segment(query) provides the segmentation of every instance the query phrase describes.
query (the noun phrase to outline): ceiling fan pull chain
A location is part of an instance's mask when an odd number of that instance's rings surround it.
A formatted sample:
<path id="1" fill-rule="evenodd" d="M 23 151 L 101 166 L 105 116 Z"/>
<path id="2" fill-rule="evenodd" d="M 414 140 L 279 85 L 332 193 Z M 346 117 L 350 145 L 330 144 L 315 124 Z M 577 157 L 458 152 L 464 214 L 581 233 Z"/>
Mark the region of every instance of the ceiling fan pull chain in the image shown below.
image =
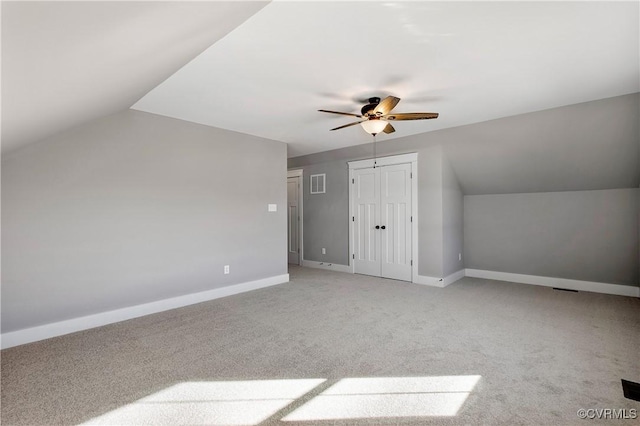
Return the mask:
<path id="1" fill-rule="evenodd" d="M 377 163 L 376 158 L 376 134 L 373 134 L 373 155 L 374 163 L 373 168 L 376 168 Z"/>

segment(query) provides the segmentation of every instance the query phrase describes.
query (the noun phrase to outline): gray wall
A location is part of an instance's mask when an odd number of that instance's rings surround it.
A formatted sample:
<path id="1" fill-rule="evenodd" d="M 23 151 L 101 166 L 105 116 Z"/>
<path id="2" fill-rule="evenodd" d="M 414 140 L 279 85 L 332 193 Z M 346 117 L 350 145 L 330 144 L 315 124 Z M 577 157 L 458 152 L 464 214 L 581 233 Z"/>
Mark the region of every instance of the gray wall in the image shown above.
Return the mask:
<path id="1" fill-rule="evenodd" d="M 444 256 L 443 247 L 444 232 L 443 225 L 443 175 L 442 170 L 443 154 L 440 146 L 435 146 L 418 151 L 418 243 L 419 275 L 438 278 L 443 277 L 443 260 Z"/>
<path id="2" fill-rule="evenodd" d="M 455 173 L 447 158 L 443 157 L 442 167 L 443 175 L 443 276 L 447 276 L 456 272 L 464 268 L 464 258 L 460 258 L 463 252 L 464 238 L 463 213 L 463 194 Z"/>
<path id="3" fill-rule="evenodd" d="M 464 196 L 464 209 L 465 264 L 468 268 L 638 286 L 638 189 L 615 189 L 590 191 Z"/>
<path id="4" fill-rule="evenodd" d="M 303 203 L 304 213 L 303 217 L 304 235 L 304 259 L 309 260 L 348 265 L 348 200 L 348 172 L 346 160 L 304 167 L 303 173 Z M 326 174 L 326 192 L 322 194 L 310 194 L 310 174 Z M 326 248 L 326 254 L 322 255 L 322 248 Z"/>
<path id="5" fill-rule="evenodd" d="M 3 156 L 2 161 L 2 333 L 109 310 L 287 273 L 286 236 L 286 144 L 136 111 L 127 111 L 101 119 Z M 267 213 L 267 203 L 278 204 L 278 213 Z M 223 276 L 223 267 L 230 264 L 231 274 Z"/>

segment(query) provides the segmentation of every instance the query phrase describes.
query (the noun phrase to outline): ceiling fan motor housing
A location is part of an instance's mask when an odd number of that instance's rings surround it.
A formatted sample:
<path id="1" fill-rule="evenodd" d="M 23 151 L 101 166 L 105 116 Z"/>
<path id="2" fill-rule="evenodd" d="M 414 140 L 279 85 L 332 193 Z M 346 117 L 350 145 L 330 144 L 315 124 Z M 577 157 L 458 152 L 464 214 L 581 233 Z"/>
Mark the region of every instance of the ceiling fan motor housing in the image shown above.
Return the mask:
<path id="1" fill-rule="evenodd" d="M 368 116 L 370 111 L 371 111 L 379 104 L 381 99 L 378 97 L 372 97 L 368 99 L 369 104 L 363 106 L 361 110 L 361 114 L 364 116 Z"/>

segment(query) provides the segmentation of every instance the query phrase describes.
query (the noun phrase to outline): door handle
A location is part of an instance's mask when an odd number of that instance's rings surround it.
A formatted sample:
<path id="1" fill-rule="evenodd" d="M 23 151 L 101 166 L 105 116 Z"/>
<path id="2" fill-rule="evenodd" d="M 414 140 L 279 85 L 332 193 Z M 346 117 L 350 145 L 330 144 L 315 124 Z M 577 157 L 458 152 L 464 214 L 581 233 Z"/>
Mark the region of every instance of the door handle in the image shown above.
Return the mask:
<path id="1" fill-rule="evenodd" d="M 379 227 L 384 230 L 385 228 L 386 230 L 386 226 L 382 225 L 384 226 Z"/>
<path id="2" fill-rule="evenodd" d="M 380 229 L 380 226 L 375 226 L 375 229 Z"/>

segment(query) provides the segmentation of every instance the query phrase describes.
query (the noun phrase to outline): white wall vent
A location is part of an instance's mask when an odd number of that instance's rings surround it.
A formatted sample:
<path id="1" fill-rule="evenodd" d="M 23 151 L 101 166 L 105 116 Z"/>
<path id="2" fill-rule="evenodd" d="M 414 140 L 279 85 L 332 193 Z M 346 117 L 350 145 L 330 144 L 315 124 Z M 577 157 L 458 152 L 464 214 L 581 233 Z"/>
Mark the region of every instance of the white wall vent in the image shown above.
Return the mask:
<path id="1" fill-rule="evenodd" d="M 325 186 L 326 174 L 316 174 L 310 176 L 310 194 L 316 194 L 325 193 Z"/>

